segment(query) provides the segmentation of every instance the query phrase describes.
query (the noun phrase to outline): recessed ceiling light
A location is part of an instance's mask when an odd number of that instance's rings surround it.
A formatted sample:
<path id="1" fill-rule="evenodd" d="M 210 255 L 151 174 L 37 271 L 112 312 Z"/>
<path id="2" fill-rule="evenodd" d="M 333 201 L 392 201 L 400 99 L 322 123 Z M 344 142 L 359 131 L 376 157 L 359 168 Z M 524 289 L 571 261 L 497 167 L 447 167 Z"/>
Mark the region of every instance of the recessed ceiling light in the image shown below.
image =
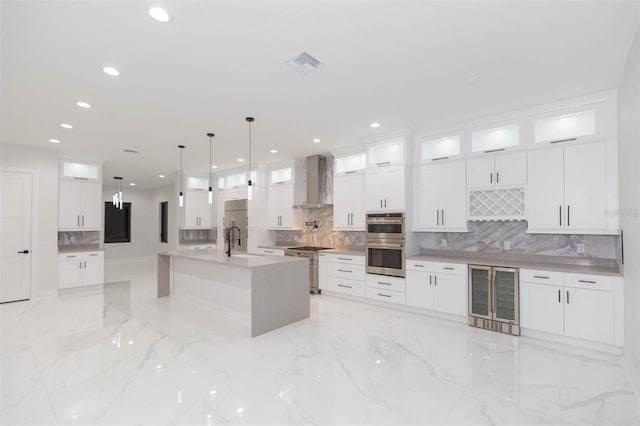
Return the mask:
<path id="1" fill-rule="evenodd" d="M 278 153 L 278 150 L 274 149 L 273 149 L 269 151 L 271 152 L 270 153 L 274 154 Z"/>
<path id="2" fill-rule="evenodd" d="M 120 74 L 120 73 L 116 68 L 109 66 L 107 66 L 103 68 L 103 71 L 107 74 L 111 76 L 119 76 Z"/>
<path id="3" fill-rule="evenodd" d="M 56 139 L 49 139 L 49 142 L 59 144 L 60 142 L 60 140 Z"/>
<path id="4" fill-rule="evenodd" d="M 79 101 L 76 103 L 78 107 L 85 108 L 91 108 L 91 104 L 88 103 L 83 101 Z"/>
<path id="5" fill-rule="evenodd" d="M 317 138 L 316 138 L 314 139 L 313 140 L 314 143 L 319 143 L 321 140 Z"/>
<path id="6" fill-rule="evenodd" d="M 479 78 L 475 76 L 468 78 L 468 83 L 472 85 L 476 83 L 477 83 L 478 79 Z"/>
<path id="7" fill-rule="evenodd" d="M 72 125 L 65 123 L 61 123 L 60 126 L 66 129 L 72 129 L 73 127 Z"/>
<path id="8" fill-rule="evenodd" d="M 165 178 L 165 175 L 161 174 L 157 176 L 160 178 Z"/>
<path id="9" fill-rule="evenodd" d="M 136 186 L 136 184 L 132 182 L 131 181 L 130 186 Z"/>
<path id="10" fill-rule="evenodd" d="M 377 128 L 380 127 L 380 123 L 376 122 L 374 122 L 369 125 L 373 128 Z"/>
<path id="11" fill-rule="evenodd" d="M 239 162 L 243 162 L 246 161 L 242 158 L 238 158 L 237 161 Z"/>
<path id="12" fill-rule="evenodd" d="M 212 169 L 216 169 L 219 167 L 216 165 L 212 165 L 211 167 Z"/>
<path id="13" fill-rule="evenodd" d="M 160 22 L 168 22 L 169 20 L 169 15 L 164 9 L 157 7 L 152 7 L 154 8 L 150 8 L 148 12 L 151 17 L 156 20 Z"/>

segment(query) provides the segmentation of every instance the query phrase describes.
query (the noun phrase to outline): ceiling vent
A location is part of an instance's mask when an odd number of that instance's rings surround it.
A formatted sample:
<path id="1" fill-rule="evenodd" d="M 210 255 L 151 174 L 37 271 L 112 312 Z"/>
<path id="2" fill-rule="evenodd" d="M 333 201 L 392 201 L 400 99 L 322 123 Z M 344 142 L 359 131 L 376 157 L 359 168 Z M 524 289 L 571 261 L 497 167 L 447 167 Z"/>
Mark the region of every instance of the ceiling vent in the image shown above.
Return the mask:
<path id="1" fill-rule="evenodd" d="M 312 56 L 309 52 L 303 51 L 303 52 L 295 56 L 287 61 L 286 65 L 304 75 L 305 75 L 315 70 L 323 65 L 319 60 Z"/>
<path id="2" fill-rule="evenodd" d="M 140 151 L 129 149 L 124 149 L 123 151 L 127 153 L 136 154 L 140 153 L 138 152 Z"/>

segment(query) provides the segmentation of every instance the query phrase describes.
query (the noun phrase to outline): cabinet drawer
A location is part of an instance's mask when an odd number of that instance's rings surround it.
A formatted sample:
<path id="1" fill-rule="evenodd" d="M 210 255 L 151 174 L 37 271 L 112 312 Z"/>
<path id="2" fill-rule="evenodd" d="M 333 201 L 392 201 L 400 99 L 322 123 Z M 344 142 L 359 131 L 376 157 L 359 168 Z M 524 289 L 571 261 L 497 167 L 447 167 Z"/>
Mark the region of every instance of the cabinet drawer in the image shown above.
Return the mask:
<path id="1" fill-rule="evenodd" d="M 104 252 L 102 251 L 99 251 L 95 252 L 88 252 L 84 253 L 84 258 L 88 260 L 92 260 L 103 259 L 104 257 Z"/>
<path id="2" fill-rule="evenodd" d="M 406 305 L 405 294 L 406 293 L 402 292 L 389 290 L 385 290 L 377 288 L 367 286 L 366 291 L 366 297 L 372 299 L 381 301 L 394 303 Z"/>
<path id="3" fill-rule="evenodd" d="M 75 252 L 77 253 L 59 254 L 59 261 L 67 261 L 78 260 L 83 259 L 83 254 L 85 253 L 79 252 Z"/>
<path id="4" fill-rule="evenodd" d="M 365 297 L 365 283 L 362 281 L 358 281 L 352 280 L 333 277 L 329 277 L 327 282 L 328 286 L 328 290 L 354 296 Z"/>
<path id="5" fill-rule="evenodd" d="M 433 272 L 434 264 L 433 262 L 429 261 L 411 260 L 407 260 L 406 263 L 406 268 L 407 270 L 411 270 L 427 272 Z"/>
<path id="6" fill-rule="evenodd" d="M 434 271 L 437 273 L 449 274 L 454 275 L 465 275 L 467 268 L 467 264 L 451 263 L 446 263 L 436 262 L 434 265 Z"/>
<path id="7" fill-rule="evenodd" d="M 609 276 L 603 276 L 583 274 L 565 273 L 564 276 L 564 283 L 565 287 L 570 287 L 581 288 L 605 291 L 613 291 L 613 278 Z"/>
<path id="8" fill-rule="evenodd" d="M 334 277 L 344 278 L 349 279 L 360 281 L 365 281 L 365 267 L 361 265 L 348 264 L 342 263 L 328 262 L 328 275 Z"/>
<path id="9" fill-rule="evenodd" d="M 263 248 L 257 248 L 256 252 L 259 254 L 271 255 L 284 256 L 284 251 L 283 249 Z"/>
<path id="10" fill-rule="evenodd" d="M 366 277 L 366 281 L 367 287 L 373 287 L 371 288 L 390 290 L 394 292 L 405 292 L 405 279 L 403 278 L 391 277 L 379 275 L 368 274 Z"/>
<path id="11" fill-rule="evenodd" d="M 331 254 L 327 254 L 329 263 L 330 262 L 345 263 L 355 265 L 360 265 L 365 266 L 365 256 L 353 255 Z"/>
<path id="12" fill-rule="evenodd" d="M 520 269 L 520 281 L 523 282 L 538 283 L 542 284 L 563 285 L 563 273 L 551 271 L 536 270 Z"/>

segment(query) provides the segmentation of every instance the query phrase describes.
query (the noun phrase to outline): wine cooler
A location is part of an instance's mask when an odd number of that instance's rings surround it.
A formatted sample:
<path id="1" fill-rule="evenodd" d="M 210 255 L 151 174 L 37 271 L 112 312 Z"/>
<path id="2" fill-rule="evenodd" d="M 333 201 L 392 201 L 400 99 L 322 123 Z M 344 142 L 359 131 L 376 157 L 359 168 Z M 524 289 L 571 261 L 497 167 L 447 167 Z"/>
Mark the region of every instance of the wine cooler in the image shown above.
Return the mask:
<path id="1" fill-rule="evenodd" d="M 519 269 L 477 265 L 469 265 L 468 318 L 468 325 L 520 336 L 519 317 Z"/>

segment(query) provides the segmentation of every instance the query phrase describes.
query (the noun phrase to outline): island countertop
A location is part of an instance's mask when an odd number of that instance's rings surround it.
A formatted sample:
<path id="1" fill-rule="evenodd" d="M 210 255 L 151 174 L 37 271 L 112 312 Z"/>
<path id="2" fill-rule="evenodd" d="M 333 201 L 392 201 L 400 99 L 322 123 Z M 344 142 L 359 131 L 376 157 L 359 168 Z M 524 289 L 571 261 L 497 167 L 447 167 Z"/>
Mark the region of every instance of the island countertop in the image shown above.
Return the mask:
<path id="1" fill-rule="evenodd" d="M 278 256 L 236 253 L 229 257 L 223 254 L 219 254 L 216 250 L 181 250 L 177 251 L 168 251 L 160 253 L 160 255 L 185 258 L 220 264 L 247 268 L 251 269 L 271 265 L 295 262 L 309 262 L 306 258 L 293 257 L 287 256 Z"/>

